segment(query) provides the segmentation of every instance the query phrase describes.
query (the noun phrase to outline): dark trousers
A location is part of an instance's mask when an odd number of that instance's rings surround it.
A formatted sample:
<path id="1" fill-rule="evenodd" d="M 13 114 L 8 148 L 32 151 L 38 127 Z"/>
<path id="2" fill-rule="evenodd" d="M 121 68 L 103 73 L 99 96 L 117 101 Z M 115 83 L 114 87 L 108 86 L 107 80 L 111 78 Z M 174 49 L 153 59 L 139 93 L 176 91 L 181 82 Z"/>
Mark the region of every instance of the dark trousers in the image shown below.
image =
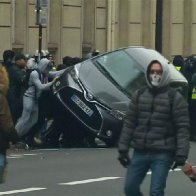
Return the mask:
<path id="1" fill-rule="evenodd" d="M 14 125 L 16 124 L 17 120 L 21 117 L 23 108 L 23 100 L 22 96 L 21 98 L 11 97 L 13 98 L 8 98 L 8 102 L 12 118 L 12 119 L 14 123 Z"/>

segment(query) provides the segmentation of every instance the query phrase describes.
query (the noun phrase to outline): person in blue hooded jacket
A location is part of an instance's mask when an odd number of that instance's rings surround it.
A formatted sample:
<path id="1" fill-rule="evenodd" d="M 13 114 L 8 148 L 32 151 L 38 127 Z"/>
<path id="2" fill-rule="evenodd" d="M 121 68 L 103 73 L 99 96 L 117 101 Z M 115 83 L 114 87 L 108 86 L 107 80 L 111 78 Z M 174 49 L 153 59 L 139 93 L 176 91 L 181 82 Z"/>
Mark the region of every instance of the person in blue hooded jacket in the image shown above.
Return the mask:
<path id="1" fill-rule="evenodd" d="M 168 64 L 162 64 L 157 60 L 153 60 L 148 66 L 146 73 L 147 86 L 143 89 L 138 90 L 133 96 L 127 112 L 118 145 L 119 156 L 118 158 L 121 164 L 125 167 L 127 167 L 127 173 L 125 183 L 125 192 L 126 196 L 140 196 L 144 195 L 140 192 L 140 187 L 149 169 L 152 170 L 150 190 L 150 196 L 164 196 L 164 192 L 169 171 L 172 166 L 173 170 L 175 167 L 184 165 L 189 153 L 189 135 L 190 127 L 188 111 L 188 104 L 182 95 L 176 90 L 169 86 L 170 77 Z M 132 159 L 129 158 L 129 149 L 130 145 L 133 149 Z M 171 95 L 173 101 L 171 102 Z"/>

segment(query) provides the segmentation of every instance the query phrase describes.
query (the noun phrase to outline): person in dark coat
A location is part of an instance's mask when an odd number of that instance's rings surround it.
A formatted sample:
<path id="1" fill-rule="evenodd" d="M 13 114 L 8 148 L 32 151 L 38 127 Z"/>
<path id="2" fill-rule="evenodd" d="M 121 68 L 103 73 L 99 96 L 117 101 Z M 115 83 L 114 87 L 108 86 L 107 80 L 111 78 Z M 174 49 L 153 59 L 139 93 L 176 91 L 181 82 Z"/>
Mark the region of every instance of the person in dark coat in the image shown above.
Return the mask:
<path id="1" fill-rule="evenodd" d="M 173 60 L 173 63 L 176 68 L 176 70 L 182 72 L 182 71 L 184 67 L 184 58 L 180 55 L 176 55 Z"/>
<path id="2" fill-rule="evenodd" d="M 147 87 L 138 91 L 134 94 L 126 115 L 121 135 L 118 143 L 119 159 L 120 162 L 123 166 L 128 168 L 125 183 L 125 192 L 126 196 L 141 196 L 143 195 L 140 190 L 140 186 L 149 169 L 152 170 L 150 192 L 149 196 L 164 196 L 164 191 L 169 170 L 173 164 L 173 168 L 184 165 L 189 153 L 189 134 L 190 128 L 188 110 L 188 104 L 182 95 L 176 90 L 168 86 L 170 77 L 168 64 L 162 64 L 158 61 L 154 59 L 149 65 L 146 72 Z M 132 159 L 130 159 L 128 154 L 130 145 L 134 148 Z M 171 95 L 173 99 L 171 104 Z"/>
<path id="3" fill-rule="evenodd" d="M 6 157 L 6 152 L 9 147 L 9 143 L 10 141 L 14 143 L 17 141 L 18 137 L 17 138 L 17 133 L 14 128 L 14 126 L 10 112 L 8 104 L 6 98 L 6 94 L 7 94 L 9 79 L 8 81 L 7 73 L 5 69 L 1 64 L 0 67 L 0 183 L 3 183 L 5 179 L 4 178 L 4 174 L 7 162 Z"/>
<path id="4" fill-rule="evenodd" d="M 184 63 L 184 65 L 181 72 L 182 72 L 182 73 L 187 80 L 189 84 L 190 85 L 191 85 L 192 77 L 193 74 L 196 73 L 196 58 L 192 55 L 188 57 L 187 58 Z"/>
<path id="5" fill-rule="evenodd" d="M 15 124 L 17 120 L 21 115 L 22 111 L 22 103 L 24 91 L 25 70 L 26 68 L 26 57 L 22 54 L 16 54 L 15 59 L 15 64 L 8 66 L 7 69 L 9 80 L 9 88 L 7 96 L 7 98 L 14 123 Z"/>
<path id="6" fill-rule="evenodd" d="M 182 74 L 184 75 L 188 82 L 188 97 L 189 111 L 190 121 L 191 129 L 191 133 L 190 137 L 191 141 L 196 141 L 196 122 L 195 118 L 196 114 L 196 58 L 192 55 L 186 59 L 184 67 L 182 70 Z"/>

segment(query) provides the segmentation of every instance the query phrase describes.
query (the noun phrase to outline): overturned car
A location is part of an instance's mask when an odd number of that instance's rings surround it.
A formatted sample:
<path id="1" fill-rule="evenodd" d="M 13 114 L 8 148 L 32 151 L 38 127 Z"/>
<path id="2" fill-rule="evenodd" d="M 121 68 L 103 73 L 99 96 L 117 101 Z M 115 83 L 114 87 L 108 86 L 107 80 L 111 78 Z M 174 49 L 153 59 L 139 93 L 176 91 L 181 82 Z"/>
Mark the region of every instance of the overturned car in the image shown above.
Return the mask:
<path id="1" fill-rule="evenodd" d="M 179 89 L 185 97 L 187 94 L 188 88 L 188 84 L 186 80 L 175 68 L 169 61 L 156 51 L 152 49 L 148 49 L 143 47 L 126 47 L 110 52 L 102 54 L 67 68 L 63 74 L 53 86 L 53 91 L 56 96 L 66 111 L 73 116 L 76 123 L 80 122 L 85 130 L 96 137 L 105 142 L 107 146 L 114 146 L 118 140 L 126 110 L 131 99 L 133 92 L 146 84 L 145 77 L 145 70 L 147 66 L 152 60 L 157 59 L 163 64 L 167 63 L 170 64 L 170 85 Z"/>

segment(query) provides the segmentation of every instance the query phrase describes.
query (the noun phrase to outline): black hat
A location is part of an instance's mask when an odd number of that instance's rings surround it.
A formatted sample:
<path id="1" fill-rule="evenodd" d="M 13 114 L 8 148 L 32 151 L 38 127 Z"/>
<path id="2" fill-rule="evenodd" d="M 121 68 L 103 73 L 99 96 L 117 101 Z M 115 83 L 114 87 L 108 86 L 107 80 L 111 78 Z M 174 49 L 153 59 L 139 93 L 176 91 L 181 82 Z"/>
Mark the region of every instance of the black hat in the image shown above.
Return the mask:
<path id="1" fill-rule="evenodd" d="M 3 53 L 3 58 L 4 62 L 9 59 L 13 59 L 15 54 L 15 52 L 11 50 L 5 50 Z"/>

